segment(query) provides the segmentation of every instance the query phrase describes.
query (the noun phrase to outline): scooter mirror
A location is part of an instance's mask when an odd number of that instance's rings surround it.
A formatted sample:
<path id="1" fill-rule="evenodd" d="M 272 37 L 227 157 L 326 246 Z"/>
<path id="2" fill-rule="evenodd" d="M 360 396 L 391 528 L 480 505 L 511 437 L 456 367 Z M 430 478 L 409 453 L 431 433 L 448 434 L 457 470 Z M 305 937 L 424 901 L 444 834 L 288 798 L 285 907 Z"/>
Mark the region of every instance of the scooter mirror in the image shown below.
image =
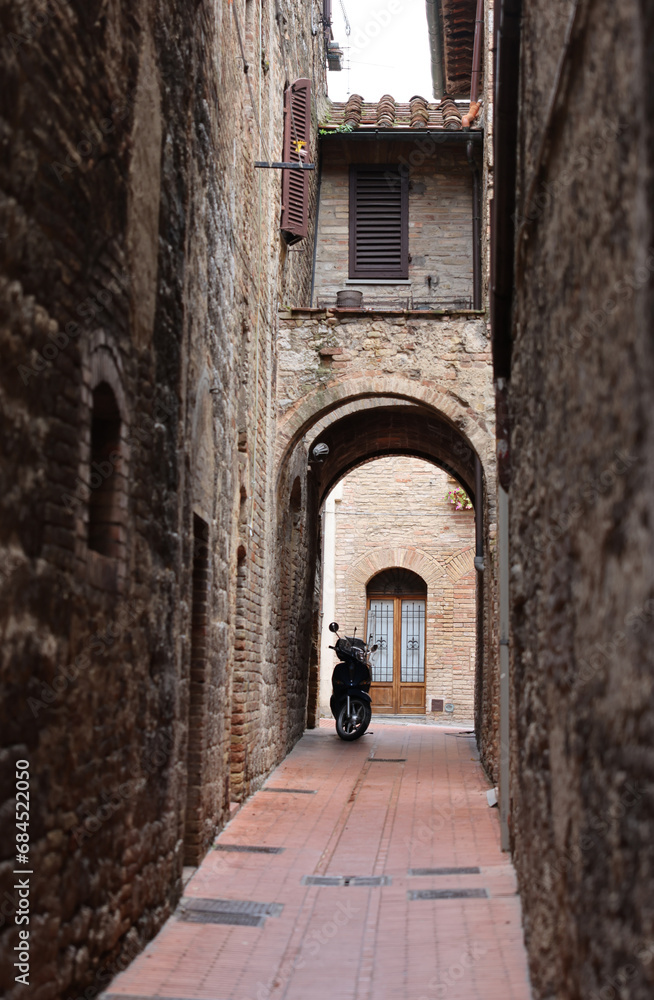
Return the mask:
<path id="1" fill-rule="evenodd" d="M 373 653 L 377 651 L 379 647 L 378 648 L 378 644 L 374 644 L 371 648 L 371 652 Z"/>
<path id="2" fill-rule="evenodd" d="M 330 632 L 335 633 L 337 633 L 339 629 L 339 626 L 337 622 L 331 622 L 328 627 Z"/>

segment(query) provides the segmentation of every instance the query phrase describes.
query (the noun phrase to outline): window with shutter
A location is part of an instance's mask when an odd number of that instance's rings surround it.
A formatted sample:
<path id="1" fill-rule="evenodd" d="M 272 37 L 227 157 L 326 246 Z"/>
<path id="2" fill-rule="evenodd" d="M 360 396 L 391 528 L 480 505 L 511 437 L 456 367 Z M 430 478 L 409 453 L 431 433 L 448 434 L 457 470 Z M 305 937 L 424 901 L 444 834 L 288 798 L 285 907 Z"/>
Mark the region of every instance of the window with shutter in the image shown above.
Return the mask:
<path id="1" fill-rule="evenodd" d="M 407 279 L 408 275 L 408 175 L 398 167 L 360 165 L 350 167 L 350 205 L 349 278 Z"/>
<path id="2" fill-rule="evenodd" d="M 311 121 L 311 96 L 310 81 L 306 79 L 299 79 L 289 86 L 285 92 L 284 115 L 283 162 L 309 162 L 310 125 Z M 291 169 L 282 169 L 282 204 L 281 225 L 282 235 L 289 245 L 297 242 L 308 235 L 308 220 L 309 172 Z"/>

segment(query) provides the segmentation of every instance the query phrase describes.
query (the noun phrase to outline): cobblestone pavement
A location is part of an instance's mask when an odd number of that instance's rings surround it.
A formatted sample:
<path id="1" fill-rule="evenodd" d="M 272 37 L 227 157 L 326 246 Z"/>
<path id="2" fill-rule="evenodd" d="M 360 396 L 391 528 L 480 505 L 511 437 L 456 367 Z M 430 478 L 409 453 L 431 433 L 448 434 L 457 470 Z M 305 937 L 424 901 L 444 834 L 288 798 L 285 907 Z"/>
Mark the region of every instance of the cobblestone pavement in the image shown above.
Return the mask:
<path id="1" fill-rule="evenodd" d="M 327 720 L 305 736 L 259 791 L 235 815 L 186 887 L 180 908 L 146 949 L 111 985 L 105 998 L 164 997 L 199 1000 L 315 1000 L 333 997 L 357 1000 L 529 1000 L 530 995 L 514 871 L 506 855 L 500 852 L 498 814 L 486 804 L 488 784 L 478 762 L 473 736 L 459 730 L 410 725 L 374 724 L 370 733 L 351 745 L 340 741 Z M 234 847 L 281 848 L 278 852 L 230 850 Z M 310 884 L 309 875 L 329 884 Z"/>

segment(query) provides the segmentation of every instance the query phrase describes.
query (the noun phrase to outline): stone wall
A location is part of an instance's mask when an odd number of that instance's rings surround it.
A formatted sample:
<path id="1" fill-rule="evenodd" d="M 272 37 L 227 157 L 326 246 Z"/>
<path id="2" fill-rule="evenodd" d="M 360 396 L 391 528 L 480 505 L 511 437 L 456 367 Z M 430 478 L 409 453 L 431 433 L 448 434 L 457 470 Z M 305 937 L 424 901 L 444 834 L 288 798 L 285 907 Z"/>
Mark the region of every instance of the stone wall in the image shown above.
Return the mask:
<path id="1" fill-rule="evenodd" d="M 408 141 L 367 142 L 348 135 L 340 137 L 331 136 L 321 141 L 322 160 L 318 234 L 313 305 L 334 306 L 338 290 L 351 289 L 363 291 L 365 301 L 378 302 L 431 303 L 461 301 L 462 306 L 472 302 L 472 181 L 464 145 L 449 146 L 432 144 L 432 151 L 426 155 Z M 348 282 L 349 214 L 349 165 L 366 163 L 406 164 L 409 174 L 409 282 Z"/>
<path id="2" fill-rule="evenodd" d="M 474 713 L 474 677 L 476 650 L 474 543 L 474 513 L 471 509 L 456 511 L 446 494 L 459 484 L 434 465 L 409 457 L 392 457 L 370 462 L 351 473 L 339 484 L 340 498 L 335 504 L 335 592 L 334 617 L 348 635 L 356 625 L 358 635 L 365 637 L 367 600 L 365 587 L 371 578 L 383 569 L 398 565 L 418 573 L 427 584 L 425 669 L 426 701 L 423 710 L 439 721 L 472 721 Z M 327 651 L 320 672 L 330 677 L 335 661 L 333 652 Z M 432 714 L 431 699 L 441 701 L 436 714 Z M 452 703 L 454 712 L 444 712 L 444 704 Z M 322 708 L 329 714 L 329 703 L 323 703 Z M 323 620 L 323 632 L 330 622 Z"/>
<path id="3" fill-rule="evenodd" d="M 285 593 L 283 613 L 292 621 L 314 583 L 304 512 L 299 515 L 288 583 L 276 551 L 289 500 L 274 475 L 275 326 L 279 302 L 309 297 L 312 253 L 287 252 L 279 237 L 280 172 L 253 169 L 253 160 L 280 160 L 284 83 L 302 75 L 314 79 L 313 135 L 325 86 L 320 34 L 314 39 L 306 6 L 293 0 L 273 6 L 245 3 L 207 5 L 22 1 L 1 9 L 0 293 L 3 359 L 0 394 L 4 414 L 0 546 L 2 598 L 2 741 L 3 835 L 0 991 L 9 998 L 93 997 L 158 928 L 177 903 L 184 860 L 195 865 L 230 812 L 230 800 L 246 795 L 283 756 L 305 723 L 306 666 L 302 644 L 289 662 L 278 659 L 278 595 Z M 31 764 L 32 974 L 30 988 L 14 983 L 11 857 L 14 762 L 27 757 Z M 102 441 L 116 430 L 114 453 L 104 455 Z M 91 547 L 90 524 L 103 538 Z"/>
<path id="4" fill-rule="evenodd" d="M 653 828 L 652 817 L 654 701 L 652 545 L 654 459 L 652 321 L 652 133 L 651 120 L 652 10 L 637 2 L 569 5 L 538 0 L 523 7 L 518 166 L 519 188 L 515 320 L 510 390 L 512 471 L 510 494 L 512 643 L 512 835 L 519 876 L 535 997 L 649 998 L 654 990 Z M 556 75 L 567 38 L 569 45 L 562 76 Z"/>
<path id="5" fill-rule="evenodd" d="M 456 396 L 484 432 L 493 426 L 494 401 L 490 366 L 490 349 L 484 317 L 470 311 L 421 314 L 417 311 L 371 312 L 351 310 L 296 309 L 280 314 L 278 367 L 279 373 L 278 404 L 282 412 L 311 392 L 367 375 L 391 375 L 402 381 L 409 395 L 419 386 L 439 386 Z"/>

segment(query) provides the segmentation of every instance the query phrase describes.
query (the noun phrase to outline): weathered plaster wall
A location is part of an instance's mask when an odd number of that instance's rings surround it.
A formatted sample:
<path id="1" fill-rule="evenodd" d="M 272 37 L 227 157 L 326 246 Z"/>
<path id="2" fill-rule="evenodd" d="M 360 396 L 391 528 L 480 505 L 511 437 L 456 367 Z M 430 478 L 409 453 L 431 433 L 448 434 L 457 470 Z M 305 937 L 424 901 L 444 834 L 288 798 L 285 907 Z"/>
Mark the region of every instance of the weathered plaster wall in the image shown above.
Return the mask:
<path id="1" fill-rule="evenodd" d="M 453 302 L 460 299 L 463 306 L 472 300 L 472 182 L 464 145 L 453 147 L 435 144 L 426 154 L 409 141 L 368 142 L 347 136 L 324 138 L 321 143 L 322 171 L 313 305 L 334 306 L 337 291 L 349 288 L 363 291 L 365 301 L 398 301 L 421 303 Z M 348 283 L 349 213 L 349 164 L 383 163 L 404 165 L 409 172 L 409 283 Z M 421 145 L 429 146 L 429 137 Z"/>
<path id="2" fill-rule="evenodd" d="M 651 95 L 652 53 L 651 11 L 636 2 L 577 4 L 565 70 L 552 108 L 551 139 L 537 159 L 560 56 L 573 11 L 567 4 L 536 1 L 523 7 L 519 140 L 518 265 L 510 400 L 512 416 L 511 553 L 512 657 L 512 835 L 521 888 L 534 994 L 537 998 L 625 997 L 646 999 L 654 990 L 653 826 L 652 818 L 654 703 L 652 538 L 654 483 L 652 300 Z"/>
<path id="3" fill-rule="evenodd" d="M 427 585 L 425 677 L 426 681 L 426 713 L 431 716 L 431 698 L 454 704 L 454 712 L 432 715 L 439 720 L 472 721 L 474 712 L 474 673 L 476 652 L 474 542 L 474 514 L 472 510 L 456 511 L 446 495 L 459 484 L 436 466 L 416 459 L 398 456 L 373 461 L 347 475 L 339 486 L 343 496 L 335 505 L 335 606 L 333 616 L 349 635 L 356 624 L 358 635 L 365 636 L 367 599 L 366 586 L 372 576 L 383 569 L 398 565 L 420 574 Z M 335 660 L 330 650 L 320 668 L 331 676 Z"/>
<path id="4" fill-rule="evenodd" d="M 0 88 L 0 288 L 3 364 L 0 385 L 4 422 L 0 544 L 2 600 L 2 892 L 10 889 L 14 762 L 27 757 L 31 765 L 32 952 L 35 958 L 30 988 L 15 984 L 12 960 L 17 928 L 2 910 L 0 988 L 4 996 L 46 999 L 95 995 L 166 919 L 180 894 L 183 858 L 196 863 L 229 812 L 230 798 L 242 796 L 281 758 L 304 724 L 306 677 L 303 648 L 277 673 L 278 598 L 285 586 L 286 615 L 292 619 L 313 579 L 302 515 L 291 565 L 296 581 L 289 589 L 276 548 L 287 510 L 273 474 L 275 330 L 278 303 L 310 294 L 311 253 L 287 253 L 279 239 L 280 173 L 252 169 L 253 159 L 280 159 L 284 82 L 307 75 L 325 92 L 320 37 L 313 38 L 307 9 L 300 2 L 252 6 L 249 75 L 244 74 L 235 21 L 244 37 L 244 5 L 136 4 L 26 1 L 1 7 L 2 84 Z M 121 408 L 122 450 L 115 530 L 121 553 L 113 558 L 88 549 L 86 529 L 95 481 L 89 464 L 92 389 L 108 380 Z M 206 568 L 193 575 L 193 529 L 203 521 L 208 534 Z"/>

